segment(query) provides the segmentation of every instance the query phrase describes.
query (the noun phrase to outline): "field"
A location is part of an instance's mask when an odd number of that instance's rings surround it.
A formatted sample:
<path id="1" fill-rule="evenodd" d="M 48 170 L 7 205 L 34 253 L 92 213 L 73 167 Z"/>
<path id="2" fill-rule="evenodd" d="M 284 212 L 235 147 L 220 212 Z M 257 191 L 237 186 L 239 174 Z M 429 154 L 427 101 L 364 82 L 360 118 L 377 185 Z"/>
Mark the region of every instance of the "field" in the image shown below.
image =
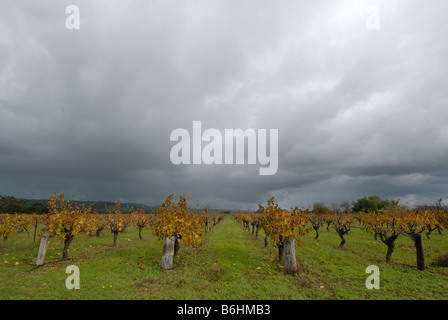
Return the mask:
<path id="1" fill-rule="evenodd" d="M 430 240 L 424 239 L 425 254 L 427 269 L 423 271 L 417 270 L 414 244 L 407 236 L 399 236 L 391 263 L 385 263 L 386 246 L 370 234 L 357 228 L 351 229 L 344 248 L 338 248 L 340 240 L 336 232 L 330 227 L 329 233 L 323 226 L 318 240 L 314 240 L 314 231 L 302 237 L 305 246 L 295 248 L 300 271 L 294 275 L 285 274 L 276 259 L 277 249 L 270 244 L 264 247 L 264 233 L 261 229 L 258 239 L 229 215 L 205 234 L 205 245 L 197 249 L 182 246 L 175 259 L 175 268 L 171 270 L 162 270 L 159 265 L 162 252 L 163 242 L 156 239 L 149 227 L 143 230 L 143 240 L 139 240 L 137 227 L 131 227 L 118 236 L 118 247 L 112 248 L 113 237 L 109 230 L 103 231 L 100 237 L 81 235 L 75 237 L 69 251 L 70 261 L 60 261 L 63 244 L 53 237 L 50 241 L 44 267 L 34 268 L 39 242 L 33 243 L 31 231 L 29 238 L 26 232 L 17 233 L 5 242 L 5 248 L 0 255 L 0 300 L 17 299 L 49 299 L 53 300 L 68 299 L 177 299 L 181 300 L 214 299 L 226 300 L 231 299 L 283 300 L 314 299 L 448 299 L 448 268 L 435 266 L 433 262 L 436 257 L 448 252 L 448 232 L 433 233 Z M 65 272 L 68 265 L 77 265 L 80 270 L 80 290 L 70 290 L 66 288 L 65 281 L 69 275 Z M 380 270 L 380 290 L 367 290 L 365 283 L 369 275 L 365 271 L 368 265 L 377 265 Z"/>

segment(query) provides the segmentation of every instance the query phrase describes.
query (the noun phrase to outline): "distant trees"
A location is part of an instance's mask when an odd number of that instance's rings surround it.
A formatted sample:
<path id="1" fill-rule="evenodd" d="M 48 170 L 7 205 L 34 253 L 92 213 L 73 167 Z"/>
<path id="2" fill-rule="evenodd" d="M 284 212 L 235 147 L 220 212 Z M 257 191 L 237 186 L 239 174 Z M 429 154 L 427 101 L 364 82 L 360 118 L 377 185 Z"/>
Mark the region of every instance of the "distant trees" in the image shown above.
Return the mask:
<path id="1" fill-rule="evenodd" d="M 0 213 L 36 213 L 40 214 L 49 212 L 47 208 L 42 202 L 38 201 L 34 201 L 32 205 L 28 205 L 27 201 L 23 199 L 16 199 L 15 197 L 11 196 L 0 195 Z"/>
<path id="2" fill-rule="evenodd" d="M 349 201 L 345 200 L 344 201 L 343 200 L 339 206 L 341 208 L 342 212 L 350 212 L 351 210 L 351 205 Z"/>
<path id="3" fill-rule="evenodd" d="M 6 196 L 0 195 L 0 213 L 22 213 L 26 211 L 27 204 L 25 200 L 17 199 L 11 196 Z"/>
<path id="4" fill-rule="evenodd" d="M 44 203 L 40 201 L 34 201 L 32 205 L 27 207 L 27 209 L 26 209 L 28 213 L 32 213 L 43 214 L 48 213 L 48 209 L 46 205 L 44 205 Z"/>
<path id="5" fill-rule="evenodd" d="M 393 200 L 382 200 L 379 196 L 375 195 L 370 195 L 372 196 L 362 198 L 353 203 L 352 211 L 355 212 L 374 212 L 380 210 L 387 209 L 391 208 L 397 204 L 397 201 Z"/>
<path id="6" fill-rule="evenodd" d="M 326 214 L 330 212 L 330 209 L 328 207 L 327 208 L 323 202 L 315 202 L 313 205 L 313 207 L 312 212 L 316 214 Z"/>

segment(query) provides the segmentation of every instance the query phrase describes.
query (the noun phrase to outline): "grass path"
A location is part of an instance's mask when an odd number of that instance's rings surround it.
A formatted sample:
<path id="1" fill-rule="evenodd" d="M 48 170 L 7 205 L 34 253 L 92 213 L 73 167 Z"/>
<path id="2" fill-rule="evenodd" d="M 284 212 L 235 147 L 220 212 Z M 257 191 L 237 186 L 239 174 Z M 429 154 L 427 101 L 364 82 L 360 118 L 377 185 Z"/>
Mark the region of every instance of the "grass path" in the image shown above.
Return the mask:
<path id="1" fill-rule="evenodd" d="M 207 244 L 196 253 L 189 257 L 180 267 L 191 272 L 189 276 L 201 278 L 200 285 L 197 289 L 203 294 L 198 294 L 196 298 L 219 299 L 302 299 L 312 296 L 317 297 L 314 288 L 318 286 L 316 277 L 310 277 L 306 275 L 299 277 L 284 275 L 275 258 L 276 250 L 272 246 L 264 247 L 263 242 L 264 233 L 260 232 L 259 240 L 255 240 L 255 236 L 244 230 L 234 219 L 227 217 L 207 236 Z M 187 296 L 192 296 L 191 292 L 187 292 Z M 303 287 L 304 282 L 308 287 Z M 197 268 L 198 263 L 202 267 Z M 321 292 L 321 296 L 326 294 Z"/>
<path id="2" fill-rule="evenodd" d="M 198 249 L 189 249 L 179 252 L 175 269 L 167 272 L 163 271 L 160 275 L 166 281 L 162 289 L 156 291 L 169 293 L 169 296 L 163 298 L 182 299 L 285 299 L 284 284 L 278 277 L 282 278 L 281 270 L 273 264 L 269 264 L 269 252 L 248 233 L 231 218 L 226 218 L 212 229 L 206 236 L 206 244 Z M 155 282 L 160 284 L 160 278 Z"/>

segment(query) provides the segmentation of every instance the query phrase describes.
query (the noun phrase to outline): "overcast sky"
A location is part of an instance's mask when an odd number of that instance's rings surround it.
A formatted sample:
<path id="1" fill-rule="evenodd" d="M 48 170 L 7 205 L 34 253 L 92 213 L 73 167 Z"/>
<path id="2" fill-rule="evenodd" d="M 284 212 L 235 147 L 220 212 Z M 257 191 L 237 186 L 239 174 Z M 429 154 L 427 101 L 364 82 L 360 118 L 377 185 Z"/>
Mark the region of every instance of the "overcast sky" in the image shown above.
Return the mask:
<path id="1" fill-rule="evenodd" d="M 411 204 L 433 203 L 438 198 L 448 196 L 448 2 L 444 0 L 421 1 L 407 0 L 361 1 L 240 0 L 128 1 L 2 0 L 0 6 L 0 194 L 24 198 L 46 198 L 58 189 L 80 200 L 118 200 L 158 205 L 171 193 L 187 195 L 190 207 L 210 205 L 215 208 L 242 209 L 255 208 L 273 194 L 282 206 L 308 206 L 319 200 L 327 204 L 351 201 L 373 194 Z M 170 133 L 177 128 L 184 128 L 191 132 L 193 120 L 201 120 L 203 129 L 279 129 L 278 173 L 271 176 L 259 176 L 259 165 L 172 165 Z M 66 29 L 67 5 L 77 5 L 80 10 L 80 30 Z M 372 7 L 379 11 L 379 29 L 368 28 L 372 13 Z"/>

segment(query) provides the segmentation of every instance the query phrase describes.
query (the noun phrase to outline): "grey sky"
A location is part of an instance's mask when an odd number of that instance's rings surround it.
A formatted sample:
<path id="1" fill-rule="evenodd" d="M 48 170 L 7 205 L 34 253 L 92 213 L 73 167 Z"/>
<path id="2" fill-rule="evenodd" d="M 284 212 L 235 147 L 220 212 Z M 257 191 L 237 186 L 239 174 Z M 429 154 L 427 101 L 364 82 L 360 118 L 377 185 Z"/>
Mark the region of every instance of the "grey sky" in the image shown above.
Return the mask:
<path id="1" fill-rule="evenodd" d="M 357 199 L 374 193 L 386 198 L 399 198 L 412 204 L 431 203 L 448 194 L 448 38 L 447 1 L 435 0 L 428 4 L 413 0 L 353 1 L 262 1 L 258 0 L 124 1 L 31 1 L 3 0 L 0 6 L 0 193 L 27 198 L 45 198 L 58 189 L 81 200 L 119 200 L 158 205 L 171 193 L 186 193 L 190 206 L 211 204 L 215 208 L 254 208 L 272 192 L 283 206 L 310 205 L 316 201 L 331 203 Z M 172 129 L 185 128 L 191 132 L 193 120 L 201 120 L 203 128 L 279 129 L 279 169 L 275 176 L 258 176 L 258 165 L 173 166 L 168 155 L 174 143 L 169 140 Z M 67 30 L 65 8 L 72 4 L 80 6 L 81 30 Z M 366 29 L 367 8 L 374 4 L 380 11 L 380 30 Z"/>

